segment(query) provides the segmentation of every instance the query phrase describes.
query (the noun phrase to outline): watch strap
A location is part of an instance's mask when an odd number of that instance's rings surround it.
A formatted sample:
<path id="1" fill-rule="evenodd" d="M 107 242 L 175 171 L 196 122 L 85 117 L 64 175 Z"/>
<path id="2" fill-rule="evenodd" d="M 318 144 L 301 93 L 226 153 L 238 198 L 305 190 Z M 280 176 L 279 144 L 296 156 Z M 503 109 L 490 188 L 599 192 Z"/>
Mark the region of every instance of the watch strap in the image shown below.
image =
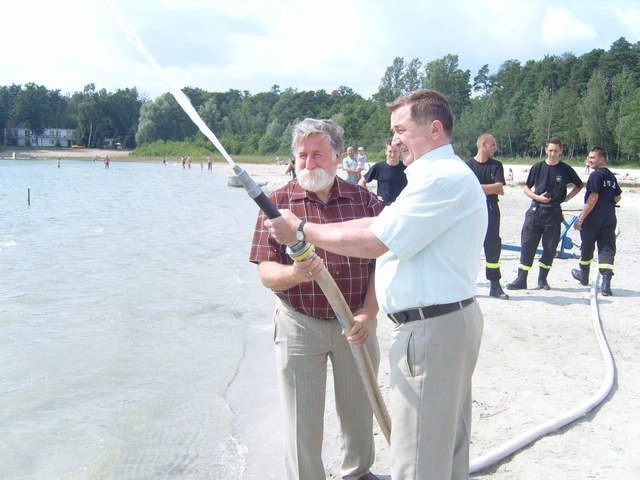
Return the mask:
<path id="1" fill-rule="evenodd" d="M 299 238 L 302 237 L 303 240 L 304 238 L 304 234 L 303 229 L 306 222 L 305 220 L 301 220 L 300 222 L 297 231 L 301 234 L 296 236 Z"/>

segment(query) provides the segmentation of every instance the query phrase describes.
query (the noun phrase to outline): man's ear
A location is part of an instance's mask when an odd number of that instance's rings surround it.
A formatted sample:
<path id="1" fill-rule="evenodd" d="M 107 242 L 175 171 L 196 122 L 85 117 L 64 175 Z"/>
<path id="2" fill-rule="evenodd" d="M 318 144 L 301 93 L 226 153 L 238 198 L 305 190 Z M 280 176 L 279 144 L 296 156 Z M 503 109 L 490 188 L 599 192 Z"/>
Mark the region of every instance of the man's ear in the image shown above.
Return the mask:
<path id="1" fill-rule="evenodd" d="M 443 131 L 444 131 L 443 126 L 440 120 L 433 120 L 431 124 L 429 133 L 431 134 L 432 138 L 439 138 Z"/>

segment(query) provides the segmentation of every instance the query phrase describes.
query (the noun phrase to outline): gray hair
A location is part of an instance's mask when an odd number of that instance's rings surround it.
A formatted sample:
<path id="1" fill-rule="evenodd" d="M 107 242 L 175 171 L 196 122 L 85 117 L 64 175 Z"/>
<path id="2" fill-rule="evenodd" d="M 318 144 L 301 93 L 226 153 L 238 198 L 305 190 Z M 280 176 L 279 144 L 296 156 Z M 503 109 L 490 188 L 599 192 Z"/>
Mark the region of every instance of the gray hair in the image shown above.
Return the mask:
<path id="1" fill-rule="evenodd" d="M 332 120 L 306 118 L 294 126 L 292 130 L 292 142 L 291 144 L 292 152 L 295 156 L 297 146 L 302 141 L 314 135 L 321 134 L 325 136 L 330 146 L 334 153 L 342 152 L 344 147 L 344 131 L 342 127 Z"/>

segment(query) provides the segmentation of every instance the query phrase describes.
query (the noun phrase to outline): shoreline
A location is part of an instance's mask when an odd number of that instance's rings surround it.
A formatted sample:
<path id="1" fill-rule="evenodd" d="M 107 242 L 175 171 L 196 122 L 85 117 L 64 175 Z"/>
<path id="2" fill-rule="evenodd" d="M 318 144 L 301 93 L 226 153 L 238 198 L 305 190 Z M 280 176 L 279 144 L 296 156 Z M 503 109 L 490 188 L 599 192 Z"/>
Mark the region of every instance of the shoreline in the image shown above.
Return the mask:
<path id="1" fill-rule="evenodd" d="M 55 160 L 59 159 L 76 160 L 92 160 L 95 158 L 103 159 L 107 154 L 112 159 L 125 160 L 129 155 L 130 151 L 126 150 L 88 148 L 59 148 L 43 148 L 39 149 L 17 149 L 14 151 L 7 149 L 0 152 L 0 158 L 5 159 L 27 160 L 28 159 L 48 159 Z M 139 160 L 139 156 L 135 159 Z"/>
<path id="2" fill-rule="evenodd" d="M 38 149 L 18 149 L 14 152 L 9 149 L 0 151 L 0 160 L 35 160 L 39 159 L 60 160 L 103 160 L 106 155 L 110 156 L 110 161 L 115 162 L 121 161 L 128 162 L 161 162 L 160 157 L 130 157 L 130 150 L 124 150 L 89 148 L 42 148 Z M 239 161 L 238 164 L 245 165 L 247 170 L 253 170 L 257 176 L 266 176 L 270 179 L 259 182 L 269 184 L 269 189 L 277 188 L 287 181 L 282 182 L 278 175 L 278 170 L 286 168 L 286 166 L 269 163 L 256 163 Z M 616 176 L 620 185 L 633 188 L 640 187 L 640 165 L 636 168 L 607 166 Z M 504 162 L 498 158 L 504 164 L 505 178 L 510 167 L 513 171 L 513 180 L 507 180 L 507 185 L 524 185 L 530 165 Z M 213 162 L 214 168 L 229 166 L 224 160 L 216 157 Z M 584 181 L 589 177 L 582 168 L 573 167 Z M 200 164 L 200 157 L 196 157 L 196 164 Z M 167 162 L 174 162 L 173 156 Z M 14 159 L 12 153 L 16 154 Z M 230 174 L 234 173 L 229 169 Z"/>

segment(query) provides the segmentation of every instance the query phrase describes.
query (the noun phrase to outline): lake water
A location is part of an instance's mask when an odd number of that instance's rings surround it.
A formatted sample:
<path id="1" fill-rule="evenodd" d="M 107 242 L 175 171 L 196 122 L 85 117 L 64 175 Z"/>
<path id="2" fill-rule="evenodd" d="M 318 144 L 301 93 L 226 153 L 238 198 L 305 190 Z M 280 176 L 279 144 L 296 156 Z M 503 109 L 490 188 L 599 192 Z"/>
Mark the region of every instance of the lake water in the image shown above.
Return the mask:
<path id="1" fill-rule="evenodd" d="M 259 284 L 254 266 L 247 259 L 257 208 L 243 189 L 227 188 L 225 174 L 150 163 L 113 162 L 108 170 L 100 162 L 63 160 L 59 169 L 54 160 L 0 160 L 0 465 L 2 479 L 78 479 L 241 478 L 247 448 L 238 442 L 234 430 L 236 417 L 224 396 L 243 356 L 249 329 L 272 309 L 273 299 Z"/>

